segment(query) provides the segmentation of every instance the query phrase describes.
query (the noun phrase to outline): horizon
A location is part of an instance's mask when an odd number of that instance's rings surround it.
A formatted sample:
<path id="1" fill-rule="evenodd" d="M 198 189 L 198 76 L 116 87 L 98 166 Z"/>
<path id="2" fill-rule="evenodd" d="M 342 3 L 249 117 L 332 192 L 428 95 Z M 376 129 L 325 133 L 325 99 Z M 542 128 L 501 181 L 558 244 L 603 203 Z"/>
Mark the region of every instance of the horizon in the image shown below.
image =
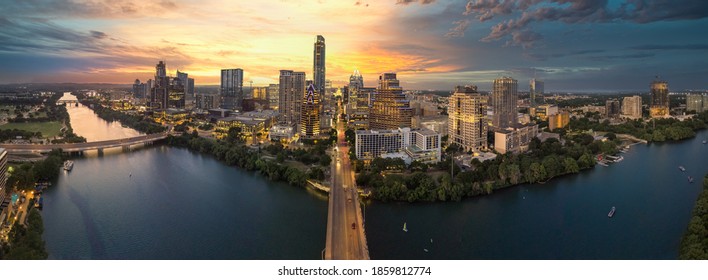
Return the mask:
<path id="1" fill-rule="evenodd" d="M 216 1 L 197 3 L 186 1 L 148 1 L 136 5 L 126 1 L 71 2 L 51 1 L 37 3 L 10 3 L 5 6 L 6 15 L 0 18 L 0 61 L 0 84 L 43 83 L 80 83 L 131 84 L 136 79 L 143 81 L 153 77 L 155 64 L 162 59 L 166 62 L 169 76 L 179 69 L 194 78 L 197 86 L 218 85 L 220 69 L 239 68 L 244 70 L 244 84 L 265 85 L 278 82 L 278 69 L 305 71 L 308 79 L 312 78 L 313 45 L 317 35 L 323 35 L 326 43 L 326 78 L 336 86 L 344 85 L 356 68 L 361 72 L 366 86 L 374 86 L 379 73 L 396 72 L 404 90 L 452 90 L 455 85 L 476 84 L 483 90 L 490 89 L 493 78 L 510 76 L 519 81 L 519 91 L 527 91 L 529 78 L 544 80 L 548 92 L 647 92 L 651 81 L 658 75 L 669 83 L 669 88 L 705 90 L 708 71 L 696 57 L 708 50 L 708 38 L 695 36 L 708 27 L 708 4 L 689 1 L 655 1 L 649 4 L 637 4 L 631 1 L 581 1 L 560 5 L 552 1 L 508 1 L 394 0 L 372 3 L 364 1 L 333 2 L 312 0 L 303 2 L 270 1 L 265 3 L 236 3 Z"/>

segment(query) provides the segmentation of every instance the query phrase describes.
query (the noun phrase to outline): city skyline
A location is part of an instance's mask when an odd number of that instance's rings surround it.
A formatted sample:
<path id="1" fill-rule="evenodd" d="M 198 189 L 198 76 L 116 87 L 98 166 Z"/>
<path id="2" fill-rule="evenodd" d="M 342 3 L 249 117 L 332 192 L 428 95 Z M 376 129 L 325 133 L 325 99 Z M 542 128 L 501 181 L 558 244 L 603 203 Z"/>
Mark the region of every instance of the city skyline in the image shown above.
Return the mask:
<path id="1" fill-rule="evenodd" d="M 200 85 L 219 85 L 219 70 L 238 67 L 244 69 L 244 79 L 260 86 L 276 83 L 280 69 L 291 69 L 311 74 L 313 36 L 321 35 L 327 38 L 327 76 L 337 86 L 345 85 L 350 74 L 357 68 L 362 74 L 366 85 L 375 84 L 377 76 L 386 72 L 397 72 L 404 88 L 450 90 L 460 83 L 474 83 L 482 90 L 490 90 L 493 79 L 509 75 L 522 82 L 535 77 L 546 82 L 547 91 L 584 91 L 645 90 L 651 79 L 657 75 L 671 82 L 673 89 L 705 89 L 702 79 L 708 72 L 695 57 L 708 50 L 708 39 L 697 35 L 708 26 L 708 4 L 691 1 L 654 1 L 649 4 L 639 1 L 580 1 L 560 5 L 552 1 L 499 1 L 392 0 L 388 1 L 277 1 L 262 3 L 227 3 L 216 1 L 193 3 L 185 1 L 153 1 L 137 4 L 126 1 L 97 2 L 53 1 L 8 3 L 4 6 L 5 14 L 0 20 L 0 61 L 0 83 L 49 82 L 92 82 L 130 84 L 136 79 L 146 80 L 154 74 L 153 64 L 162 59 L 169 65 L 168 72 L 185 71 Z"/>

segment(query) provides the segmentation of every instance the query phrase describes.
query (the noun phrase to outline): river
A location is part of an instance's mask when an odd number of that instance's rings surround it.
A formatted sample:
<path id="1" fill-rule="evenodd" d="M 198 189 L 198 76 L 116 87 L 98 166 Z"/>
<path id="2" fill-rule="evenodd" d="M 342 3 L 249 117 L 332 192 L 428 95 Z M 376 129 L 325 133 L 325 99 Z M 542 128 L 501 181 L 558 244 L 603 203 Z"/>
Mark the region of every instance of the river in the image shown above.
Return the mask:
<path id="1" fill-rule="evenodd" d="M 45 193 L 44 221 L 46 246 L 52 259 L 319 259 L 325 242 L 327 215 L 327 199 L 323 194 L 269 181 L 256 174 L 223 165 L 212 158 L 185 150 L 157 145 L 123 152 L 119 149 L 107 150 L 104 154 L 90 153 L 75 159 L 74 171 L 62 173 L 57 183 Z M 621 163 L 555 179 L 545 184 L 513 187 L 487 196 L 446 203 L 391 203 L 369 202 L 365 208 L 367 238 L 372 259 L 675 259 L 680 241 L 701 186 L 701 178 L 708 170 L 708 145 L 702 145 L 700 140 L 708 138 L 708 131 L 702 131 L 697 138 L 670 144 L 634 145 Z M 74 132 L 91 140 L 111 139 L 117 135 L 134 136 L 130 130 L 118 134 L 113 131 L 128 129 L 98 119 L 92 112 L 77 107 L 69 110 Z M 612 206 L 618 207 L 615 216 L 608 219 L 607 214 Z M 688 184 L 686 175 L 696 177 L 696 183 Z M 403 222 L 407 222 L 408 232 L 401 231 Z M 686 166 L 686 174 L 678 170 L 679 165 Z"/>

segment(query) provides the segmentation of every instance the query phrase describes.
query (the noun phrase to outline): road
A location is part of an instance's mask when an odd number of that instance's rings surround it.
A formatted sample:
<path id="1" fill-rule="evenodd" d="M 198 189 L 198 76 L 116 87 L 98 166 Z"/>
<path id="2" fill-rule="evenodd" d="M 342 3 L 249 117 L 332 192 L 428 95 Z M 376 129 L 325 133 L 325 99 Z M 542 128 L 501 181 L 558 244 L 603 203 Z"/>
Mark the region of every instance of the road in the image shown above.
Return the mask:
<path id="1" fill-rule="evenodd" d="M 332 173 L 333 180 L 330 192 L 329 204 L 327 242 L 327 247 L 325 251 L 325 258 L 339 260 L 345 259 L 350 260 L 356 260 L 369 259 L 368 249 L 364 229 L 364 225 L 353 170 L 348 156 L 349 148 L 345 139 L 344 133 L 345 129 L 343 121 L 338 121 L 337 128 L 338 132 L 336 150 Z"/>

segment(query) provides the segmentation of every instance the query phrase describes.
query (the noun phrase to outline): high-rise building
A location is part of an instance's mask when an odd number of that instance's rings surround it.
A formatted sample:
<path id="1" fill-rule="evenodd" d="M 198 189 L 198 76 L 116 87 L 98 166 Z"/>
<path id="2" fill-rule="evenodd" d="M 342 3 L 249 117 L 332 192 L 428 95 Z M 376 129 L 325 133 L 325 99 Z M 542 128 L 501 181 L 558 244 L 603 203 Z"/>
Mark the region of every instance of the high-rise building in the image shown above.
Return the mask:
<path id="1" fill-rule="evenodd" d="M 134 84 L 133 85 L 133 92 L 134 98 L 144 98 L 148 97 L 149 93 L 149 89 L 150 89 L 146 83 L 141 83 L 139 79 L 136 79 Z"/>
<path id="2" fill-rule="evenodd" d="M 6 188 L 6 182 L 8 178 L 7 174 L 8 174 L 7 156 L 8 154 L 4 148 L 0 148 L 0 206 L 5 206 L 4 203 L 7 191 Z M 0 207 L 0 213 L 2 213 L 4 209 Z M 0 226 L 5 221 L 0 221 Z"/>
<path id="3" fill-rule="evenodd" d="M 279 83 L 279 103 L 278 108 L 280 115 L 280 122 L 289 125 L 298 125 L 300 121 L 300 111 L 302 103 L 302 99 L 305 94 L 306 77 L 305 72 L 295 72 L 291 70 L 280 70 Z"/>
<path id="4" fill-rule="evenodd" d="M 543 97 L 544 91 L 544 82 L 540 80 L 538 80 L 534 78 L 530 80 L 530 103 L 531 107 L 535 107 L 538 97 Z"/>
<path id="5" fill-rule="evenodd" d="M 396 77 L 396 73 L 383 73 L 379 78 L 379 85 L 372 98 L 370 114 L 369 113 L 370 129 L 377 130 L 396 129 L 400 127 L 411 127 L 412 110 L 409 102 L 404 94 L 399 81 Z"/>
<path id="6" fill-rule="evenodd" d="M 220 107 L 220 96 L 217 94 L 213 94 L 201 93 L 196 95 L 196 107 L 199 109 L 207 110 L 212 109 L 216 109 Z"/>
<path id="7" fill-rule="evenodd" d="M 518 107 L 517 103 L 518 97 L 518 81 L 510 77 L 503 77 L 494 80 L 491 101 L 493 110 L 492 125 L 496 128 L 506 128 L 515 126 L 518 122 Z"/>
<path id="8" fill-rule="evenodd" d="M 192 78 L 188 78 L 186 88 L 186 94 L 190 96 L 195 97 L 195 86 L 194 79 Z"/>
<path id="9" fill-rule="evenodd" d="M 225 109 L 236 110 L 240 110 L 242 106 L 243 96 L 243 70 L 239 68 L 234 69 L 221 69 L 221 82 L 220 93 L 222 97 L 221 107 Z"/>
<path id="10" fill-rule="evenodd" d="M 477 87 L 473 85 L 455 87 L 455 91 L 449 99 L 448 112 L 448 135 L 449 143 L 457 145 L 466 151 L 473 151 L 486 150 L 488 146 L 487 142 L 488 122 L 486 118 L 487 106 L 488 97 L 477 92 Z"/>
<path id="11" fill-rule="evenodd" d="M 689 111 L 695 111 L 696 113 L 700 113 L 704 111 L 704 109 L 706 106 L 704 99 L 705 99 L 703 95 L 697 94 L 690 94 L 686 96 L 686 110 Z"/>
<path id="12" fill-rule="evenodd" d="M 669 106 L 668 83 L 665 81 L 658 80 L 658 78 L 651 83 L 650 92 L 651 96 L 650 111 L 650 117 L 669 117 Z"/>
<path id="13" fill-rule="evenodd" d="M 279 91 L 279 87 L 278 84 L 270 84 L 267 88 L 267 98 L 269 102 L 269 107 L 274 110 L 278 110 Z"/>
<path id="14" fill-rule="evenodd" d="M 253 87 L 252 90 L 252 98 L 255 99 L 267 100 L 267 93 L 268 87 Z"/>
<path id="15" fill-rule="evenodd" d="M 605 110 L 606 116 L 609 118 L 614 118 L 619 117 L 620 113 L 621 113 L 620 108 L 620 103 L 618 100 L 612 99 L 613 100 L 608 100 L 606 101 Z"/>
<path id="16" fill-rule="evenodd" d="M 316 138 L 320 133 L 320 94 L 316 90 L 313 84 L 309 83 L 306 93 L 302 99 L 300 123 L 300 137 L 307 139 Z"/>
<path id="17" fill-rule="evenodd" d="M 325 95 L 326 83 L 326 74 L 325 62 L 326 58 L 325 47 L 325 38 L 321 35 L 317 35 L 316 40 L 314 44 L 313 63 L 313 80 L 315 87 L 316 92 L 323 97 Z"/>
<path id="18" fill-rule="evenodd" d="M 170 79 L 170 84 L 168 88 L 168 104 L 167 108 L 172 108 L 183 109 L 185 106 L 185 86 L 181 79 L 176 77 L 177 78 Z"/>
<path id="19" fill-rule="evenodd" d="M 635 119 L 642 119 L 642 100 L 640 96 L 635 95 L 630 97 L 624 97 L 622 104 L 622 116 L 626 118 Z"/>
<path id="20" fill-rule="evenodd" d="M 159 61 L 159 62 L 156 66 L 155 80 L 152 89 L 151 87 L 150 107 L 153 109 L 165 109 L 168 107 L 170 79 L 166 74 L 166 66 L 163 61 Z"/>

